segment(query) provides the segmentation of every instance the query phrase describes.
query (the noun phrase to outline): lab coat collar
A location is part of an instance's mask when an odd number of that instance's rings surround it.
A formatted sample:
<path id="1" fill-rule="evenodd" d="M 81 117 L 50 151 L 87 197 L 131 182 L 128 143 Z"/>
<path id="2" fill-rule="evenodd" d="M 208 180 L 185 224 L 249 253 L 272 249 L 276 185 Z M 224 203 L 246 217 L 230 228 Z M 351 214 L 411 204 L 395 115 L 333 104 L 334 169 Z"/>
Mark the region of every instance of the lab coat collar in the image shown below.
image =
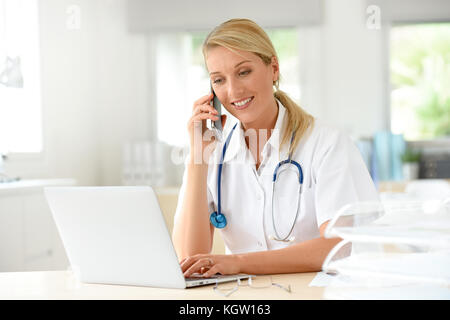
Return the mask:
<path id="1" fill-rule="evenodd" d="M 285 119 L 286 110 L 282 103 L 277 99 L 276 99 L 279 109 L 277 120 L 275 126 L 266 146 L 266 147 L 270 147 L 272 152 L 278 152 L 282 136 L 282 132 L 283 132 L 285 125 L 285 121 L 288 119 Z M 262 151 L 265 152 L 265 150 Z"/>
<path id="2" fill-rule="evenodd" d="M 225 155 L 224 162 L 230 161 L 234 159 L 244 162 L 248 160 L 247 145 L 246 147 L 244 130 L 241 122 L 239 120 L 231 138 Z M 276 123 L 272 133 L 264 148 L 262 152 L 265 158 L 268 153 L 273 154 L 278 158 L 279 148 L 279 144 L 281 141 L 282 133 L 285 126 L 285 120 L 286 110 L 282 103 L 277 99 L 276 99 L 278 107 L 278 114 Z M 230 133 L 231 129 L 229 130 L 224 137 L 226 139 Z M 287 148 L 283 148 L 284 151 L 287 155 Z M 222 153 L 223 145 L 222 143 L 222 147 L 220 150 Z"/>

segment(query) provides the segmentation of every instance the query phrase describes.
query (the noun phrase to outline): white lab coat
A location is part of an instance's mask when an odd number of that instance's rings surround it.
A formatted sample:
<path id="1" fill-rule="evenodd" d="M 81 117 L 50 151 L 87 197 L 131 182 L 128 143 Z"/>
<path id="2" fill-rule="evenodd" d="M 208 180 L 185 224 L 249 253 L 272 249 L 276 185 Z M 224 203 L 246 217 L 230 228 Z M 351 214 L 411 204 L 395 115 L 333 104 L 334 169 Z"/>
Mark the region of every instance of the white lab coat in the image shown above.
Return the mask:
<path id="1" fill-rule="evenodd" d="M 292 158 L 302 166 L 304 178 L 300 200 L 300 209 L 292 234 L 296 239 L 290 243 L 272 240 L 271 236 L 275 235 L 272 219 L 272 180 L 275 167 L 279 162 L 288 158 L 288 146 L 283 147 L 279 156 L 279 143 L 287 112 L 283 105 L 277 100 L 279 108 L 278 116 L 273 133 L 263 148 L 261 164 L 257 171 L 252 155 L 246 146 L 244 133 L 240 123 L 236 126 L 225 155 L 222 175 L 221 196 L 222 213 L 227 217 L 227 226 L 220 230 L 228 253 L 240 253 L 276 249 L 315 238 L 320 237 L 319 228 L 323 223 L 331 219 L 341 207 L 349 203 L 361 201 L 379 201 L 378 194 L 359 151 L 351 139 L 346 135 L 333 128 L 324 125 L 316 119 L 314 127 L 299 143 Z M 284 165 L 279 169 L 274 198 L 274 219 L 278 233 L 283 238 L 288 234 L 294 222 L 297 208 L 297 198 L 299 185 L 295 165 Z M 209 164 L 207 180 L 207 199 L 210 213 L 217 210 L 217 183 L 218 165 L 224 144 L 218 144 L 212 156 L 215 164 Z M 185 170 L 174 221 L 177 222 L 183 200 L 187 174 Z M 224 138 L 229 135 L 226 131 Z"/>

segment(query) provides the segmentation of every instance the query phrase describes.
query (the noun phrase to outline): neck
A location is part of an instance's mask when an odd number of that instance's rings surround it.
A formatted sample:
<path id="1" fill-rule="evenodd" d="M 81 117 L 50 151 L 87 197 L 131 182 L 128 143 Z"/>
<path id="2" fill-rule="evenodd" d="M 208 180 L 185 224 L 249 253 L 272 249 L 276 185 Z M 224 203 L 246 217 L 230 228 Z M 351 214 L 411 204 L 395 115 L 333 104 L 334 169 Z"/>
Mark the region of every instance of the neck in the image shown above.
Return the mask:
<path id="1" fill-rule="evenodd" d="M 275 126 L 277 120 L 279 109 L 276 100 L 274 99 L 273 103 L 267 111 L 262 114 L 260 118 L 250 123 L 241 123 L 244 129 L 245 135 L 245 140 L 247 147 L 251 152 L 256 163 L 256 169 L 258 169 L 261 161 L 260 154 L 264 146 L 271 136 L 273 130 Z"/>
<path id="2" fill-rule="evenodd" d="M 277 120 L 278 114 L 278 106 L 276 101 L 274 98 L 273 102 L 267 112 L 265 112 L 257 119 L 251 122 L 246 123 L 242 123 L 243 128 L 245 133 L 248 130 L 252 130 L 256 131 L 258 137 L 259 135 L 259 131 L 264 129 L 267 133 L 267 139 L 269 138 L 275 126 Z"/>

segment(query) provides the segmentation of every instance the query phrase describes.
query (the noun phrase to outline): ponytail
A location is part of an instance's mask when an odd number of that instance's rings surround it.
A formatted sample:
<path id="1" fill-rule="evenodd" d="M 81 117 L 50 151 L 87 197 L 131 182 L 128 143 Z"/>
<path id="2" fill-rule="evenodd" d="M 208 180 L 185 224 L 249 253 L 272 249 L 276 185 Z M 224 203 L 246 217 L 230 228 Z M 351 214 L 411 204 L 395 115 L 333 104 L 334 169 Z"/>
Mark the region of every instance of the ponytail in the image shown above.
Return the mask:
<path id="1" fill-rule="evenodd" d="M 294 153 L 299 142 L 306 133 L 309 128 L 314 126 L 314 117 L 309 114 L 298 105 L 283 91 L 279 90 L 278 85 L 278 80 L 275 84 L 276 90 L 274 93 L 274 97 L 279 100 L 286 109 L 288 113 L 287 122 L 286 126 L 281 139 L 280 147 L 289 143 L 293 132 L 295 132 L 295 135 L 289 150 L 289 153 Z"/>

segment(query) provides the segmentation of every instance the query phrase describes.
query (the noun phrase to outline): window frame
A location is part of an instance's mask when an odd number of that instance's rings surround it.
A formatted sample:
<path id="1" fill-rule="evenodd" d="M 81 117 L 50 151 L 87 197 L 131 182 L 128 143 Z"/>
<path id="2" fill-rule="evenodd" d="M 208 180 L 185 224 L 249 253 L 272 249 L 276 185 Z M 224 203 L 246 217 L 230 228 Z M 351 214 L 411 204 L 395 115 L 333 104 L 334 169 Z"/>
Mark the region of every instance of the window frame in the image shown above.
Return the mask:
<path id="1" fill-rule="evenodd" d="M 7 152 L 0 150 L 0 154 L 4 156 L 4 167 L 9 165 L 6 163 L 14 164 L 23 162 L 28 163 L 44 163 L 46 158 L 46 144 L 45 123 L 44 118 L 45 114 L 44 109 L 42 83 L 42 64 L 41 45 L 40 22 L 40 14 L 39 1 L 35 0 L 34 6 L 36 10 L 35 11 L 37 27 L 36 34 L 36 42 L 37 46 L 36 51 L 37 55 L 36 60 L 38 64 L 36 78 L 40 80 L 37 86 L 39 100 L 35 102 L 37 104 L 36 108 L 39 108 L 40 118 L 40 126 L 39 133 L 41 137 L 41 146 L 40 151 L 28 151 L 22 152 L 15 151 Z"/>

